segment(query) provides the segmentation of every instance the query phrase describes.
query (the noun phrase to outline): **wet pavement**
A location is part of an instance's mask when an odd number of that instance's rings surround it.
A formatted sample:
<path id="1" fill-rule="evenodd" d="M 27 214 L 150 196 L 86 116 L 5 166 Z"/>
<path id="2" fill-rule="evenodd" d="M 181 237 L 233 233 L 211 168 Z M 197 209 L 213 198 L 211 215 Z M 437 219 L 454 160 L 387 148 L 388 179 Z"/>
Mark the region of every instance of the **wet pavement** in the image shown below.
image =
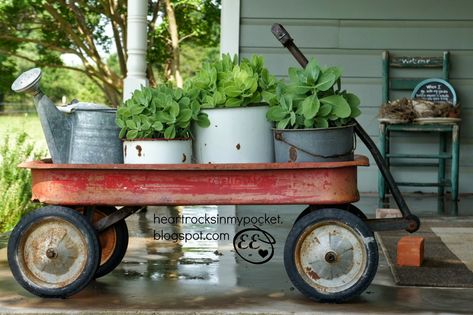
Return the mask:
<path id="1" fill-rule="evenodd" d="M 100 313 L 112 314 L 183 313 L 291 313 L 295 312 L 326 313 L 393 313 L 397 314 L 414 313 L 460 313 L 471 314 L 473 309 L 473 289 L 402 287 L 394 285 L 389 268 L 381 251 L 378 272 L 372 284 L 360 297 L 343 304 L 323 304 L 310 301 L 294 289 L 286 274 L 283 264 L 283 247 L 286 236 L 300 210 L 298 206 L 259 207 L 255 205 L 235 208 L 231 207 L 190 207 L 179 210 L 164 208 L 156 208 L 128 217 L 127 222 L 130 232 L 130 242 L 127 253 L 122 263 L 110 274 L 93 282 L 79 294 L 67 299 L 41 299 L 27 292 L 16 283 L 11 274 L 6 261 L 6 236 L 0 236 L 0 313 L 64 313 L 73 311 L 77 314 Z M 241 257 L 235 253 L 232 240 L 239 231 L 246 228 L 255 228 L 250 224 L 237 226 L 221 221 L 219 225 L 211 222 L 195 222 L 204 212 L 209 217 L 224 219 L 234 217 L 245 218 L 249 221 L 266 215 L 276 217 L 271 223 L 267 222 L 260 227 L 274 237 L 274 254 L 268 262 L 261 264 L 254 264 L 247 261 L 256 261 L 262 258 L 247 252 L 240 252 Z M 408 203 L 415 212 L 424 216 L 437 215 L 436 199 L 423 196 L 408 197 Z M 370 216 L 374 215 L 377 200 L 372 196 L 364 196 L 358 204 Z M 473 197 L 463 197 L 460 206 L 460 215 L 473 216 Z M 210 240 L 194 240 L 175 242 L 170 238 L 192 236 L 202 233 L 220 239 Z M 173 218 L 178 212 L 190 220 L 185 224 L 163 224 L 162 217 Z M 272 249 L 267 247 L 269 254 L 263 258 L 269 257 Z M 169 238 L 169 240 L 158 240 L 154 238 Z"/>

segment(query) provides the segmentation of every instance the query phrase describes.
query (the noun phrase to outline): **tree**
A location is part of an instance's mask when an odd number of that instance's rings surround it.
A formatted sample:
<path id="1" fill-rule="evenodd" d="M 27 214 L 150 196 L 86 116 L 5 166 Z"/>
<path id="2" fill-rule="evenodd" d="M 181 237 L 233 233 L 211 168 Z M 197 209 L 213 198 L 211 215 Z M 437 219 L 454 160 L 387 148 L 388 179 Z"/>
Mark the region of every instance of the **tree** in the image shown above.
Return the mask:
<path id="1" fill-rule="evenodd" d="M 127 0 L 59 0 L 55 1 L 37 0 L 3 0 L 0 4 L 0 53 L 30 61 L 40 67 L 64 68 L 84 73 L 101 88 L 110 103 L 115 105 L 120 103 L 123 80 L 126 74 L 126 43 L 127 33 L 126 24 Z M 152 85 L 158 81 L 154 69 L 161 73 L 160 79 L 175 79 L 179 84 L 179 45 L 184 42 L 199 46 L 218 45 L 220 0 L 148 0 L 148 64 L 147 75 Z M 63 54 L 71 54 L 76 56 L 82 61 L 80 66 L 65 65 L 59 57 Z M 113 69 L 103 56 L 115 50 L 118 69 Z M 110 35 L 106 30 L 111 29 Z"/>
<path id="2" fill-rule="evenodd" d="M 0 54 L 0 79 L 1 77 L 0 84 L 0 111 L 1 113 L 4 109 L 4 103 L 3 105 L 5 93 L 3 92 L 10 88 L 9 84 L 13 79 L 13 74 L 15 70 L 15 69 L 14 65 L 10 62 L 6 56 Z"/>

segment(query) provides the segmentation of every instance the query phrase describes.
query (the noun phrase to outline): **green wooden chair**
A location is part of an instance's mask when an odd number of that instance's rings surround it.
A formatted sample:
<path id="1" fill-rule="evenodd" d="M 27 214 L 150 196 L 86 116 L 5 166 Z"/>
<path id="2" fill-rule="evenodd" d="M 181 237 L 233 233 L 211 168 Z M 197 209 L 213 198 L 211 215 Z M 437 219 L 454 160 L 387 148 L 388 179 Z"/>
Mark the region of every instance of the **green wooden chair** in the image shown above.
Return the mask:
<path id="1" fill-rule="evenodd" d="M 437 167 L 437 182 L 397 182 L 398 186 L 431 187 L 438 187 L 438 211 L 445 211 L 444 197 L 446 188 L 450 188 L 454 212 L 458 213 L 458 187 L 459 165 L 459 123 L 443 124 L 417 124 L 413 123 L 403 124 L 392 124 L 380 122 L 379 147 L 388 167 L 410 167 L 414 173 L 416 167 Z M 383 78 L 382 95 L 383 103 L 387 102 L 395 91 L 404 91 L 410 94 L 419 82 L 427 78 L 424 77 L 406 77 L 401 75 L 402 71 L 410 74 L 415 73 L 429 72 L 429 77 L 433 77 L 431 73 L 435 70 L 441 73 L 436 77 L 449 81 L 449 52 L 443 52 L 442 56 L 428 57 L 392 56 L 387 50 L 382 53 L 382 74 Z M 420 152 L 414 152 L 407 154 L 391 152 L 392 145 L 397 137 L 392 137 L 393 133 L 402 133 L 408 137 L 415 133 L 425 133 L 429 135 L 438 137 L 438 154 L 424 154 Z M 389 193 L 383 177 L 378 175 L 378 190 L 380 207 L 389 207 L 389 200 L 385 194 Z M 447 178 L 446 172 L 447 160 L 451 160 L 450 176 Z M 451 140 L 451 150 L 447 151 L 449 136 Z M 403 163 L 402 159 L 410 159 Z M 425 71 L 413 71 L 416 69 Z"/>

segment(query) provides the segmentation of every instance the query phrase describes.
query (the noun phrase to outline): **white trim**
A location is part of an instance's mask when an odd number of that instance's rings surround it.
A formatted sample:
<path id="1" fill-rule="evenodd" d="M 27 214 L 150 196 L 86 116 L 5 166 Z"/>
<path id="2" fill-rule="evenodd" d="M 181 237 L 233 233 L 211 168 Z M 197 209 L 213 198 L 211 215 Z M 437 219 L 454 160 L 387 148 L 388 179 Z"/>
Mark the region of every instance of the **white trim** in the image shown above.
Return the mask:
<path id="1" fill-rule="evenodd" d="M 148 4 L 146 0 L 128 0 L 127 35 L 128 33 L 127 44 L 127 53 L 128 57 L 127 62 L 127 74 L 125 80 L 124 78 L 123 100 L 130 98 L 133 92 L 143 86 L 148 86 L 148 82 L 146 74 L 147 26 L 147 16 Z"/>
<path id="2" fill-rule="evenodd" d="M 240 32 L 240 0 L 222 0 L 221 21 L 221 27 L 220 50 L 221 54 L 228 53 L 232 55 L 239 54 Z"/>

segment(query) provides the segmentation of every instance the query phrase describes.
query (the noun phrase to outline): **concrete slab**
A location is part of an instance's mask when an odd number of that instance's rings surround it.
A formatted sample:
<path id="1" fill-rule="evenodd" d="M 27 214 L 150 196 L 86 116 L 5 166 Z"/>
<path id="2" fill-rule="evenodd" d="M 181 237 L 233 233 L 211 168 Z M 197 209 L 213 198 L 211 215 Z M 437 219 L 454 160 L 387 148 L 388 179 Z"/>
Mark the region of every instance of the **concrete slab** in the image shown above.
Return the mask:
<path id="1" fill-rule="evenodd" d="M 91 283 L 85 290 L 68 299 L 42 299 L 28 293 L 15 282 L 8 267 L 5 248 L 0 249 L 0 313 L 43 314 L 69 313 L 80 314 L 127 314 L 262 313 L 281 314 L 290 313 L 351 314 L 384 313 L 388 314 L 425 313 L 470 313 L 473 308 L 473 289 L 453 289 L 410 287 L 398 287 L 393 284 L 391 273 L 381 252 L 378 274 L 372 284 L 360 297 L 343 304 L 324 304 L 312 302 L 294 289 L 285 272 L 283 264 L 283 249 L 286 236 L 301 207 L 274 207 L 268 214 L 278 214 L 281 218 L 281 224 L 262 224 L 262 228 L 275 238 L 274 255 L 267 263 L 259 265 L 252 264 L 242 259 L 235 253 L 231 239 L 226 241 L 223 234 L 216 240 L 194 240 L 179 243 L 154 239 L 155 232 L 172 233 L 227 233 L 230 237 L 243 228 L 253 226 L 240 227 L 229 224 L 208 224 L 190 223 L 181 225 L 155 224 L 153 210 L 134 215 L 127 220 L 131 238 L 128 252 L 120 266 L 110 274 Z M 234 215 L 253 217 L 265 215 L 259 206 L 240 208 L 236 214 L 231 207 L 218 214 L 224 217 Z M 218 213 L 216 208 L 209 207 L 204 209 L 186 208 L 183 213 L 189 217 L 198 217 L 203 211 L 214 218 Z M 375 198 L 365 197 L 361 208 L 370 209 L 367 214 L 374 216 L 376 207 Z M 173 216 L 162 208 L 155 211 L 162 216 Z"/>

